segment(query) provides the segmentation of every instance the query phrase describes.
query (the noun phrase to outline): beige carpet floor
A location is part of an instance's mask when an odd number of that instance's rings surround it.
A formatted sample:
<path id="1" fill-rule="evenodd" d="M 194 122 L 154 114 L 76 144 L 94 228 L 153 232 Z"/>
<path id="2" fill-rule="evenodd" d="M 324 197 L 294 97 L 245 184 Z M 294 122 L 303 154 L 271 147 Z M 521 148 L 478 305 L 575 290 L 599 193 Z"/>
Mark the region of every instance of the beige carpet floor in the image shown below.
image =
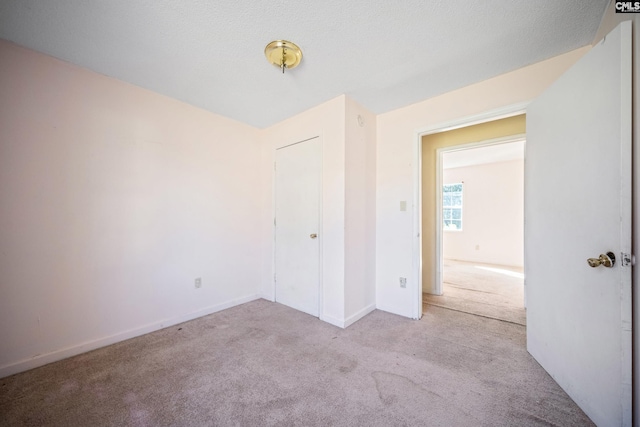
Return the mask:
<path id="1" fill-rule="evenodd" d="M 591 426 L 591 422 L 525 350 L 525 327 L 428 305 L 421 321 L 415 321 L 377 310 L 344 330 L 279 304 L 259 300 L 0 380 L 0 426 L 484 426 Z"/>
<path id="2" fill-rule="evenodd" d="M 526 313 L 524 307 L 524 281 L 522 277 L 522 269 L 493 265 L 446 260 L 444 264 L 443 277 L 443 295 L 439 296 L 423 293 L 423 303 L 510 322 L 522 325 L 526 325 Z"/>

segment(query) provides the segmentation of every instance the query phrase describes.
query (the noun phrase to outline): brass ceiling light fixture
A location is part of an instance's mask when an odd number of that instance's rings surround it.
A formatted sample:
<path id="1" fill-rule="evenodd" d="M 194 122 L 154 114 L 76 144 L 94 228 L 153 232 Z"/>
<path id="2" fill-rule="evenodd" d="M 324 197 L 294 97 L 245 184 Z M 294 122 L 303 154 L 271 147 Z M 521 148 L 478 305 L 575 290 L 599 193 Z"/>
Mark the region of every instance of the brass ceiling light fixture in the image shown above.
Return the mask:
<path id="1" fill-rule="evenodd" d="M 264 52 L 267 59 L 270 63 L 282 69 L 282 73 L 284 74 L 285 70 L 295 68 L 302 61 L 302 50 L 295 44 L 285 40 L 277 40 L 269 43 L 265 48 Z"/>

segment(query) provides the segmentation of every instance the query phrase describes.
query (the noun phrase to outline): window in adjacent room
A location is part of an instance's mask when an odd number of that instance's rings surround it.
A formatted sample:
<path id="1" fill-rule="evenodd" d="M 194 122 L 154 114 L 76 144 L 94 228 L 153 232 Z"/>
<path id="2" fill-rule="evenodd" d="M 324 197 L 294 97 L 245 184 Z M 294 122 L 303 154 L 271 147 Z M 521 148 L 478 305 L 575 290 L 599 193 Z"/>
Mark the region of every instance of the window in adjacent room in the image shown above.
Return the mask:
<path id="1" fill-rule="evenodd" d="M 444 230 L 448 230 L 461 231 L 462 229 L 463 183 L 455 183 L 453 184 L 445 184 L 443 187 L 443 226 Z"/>

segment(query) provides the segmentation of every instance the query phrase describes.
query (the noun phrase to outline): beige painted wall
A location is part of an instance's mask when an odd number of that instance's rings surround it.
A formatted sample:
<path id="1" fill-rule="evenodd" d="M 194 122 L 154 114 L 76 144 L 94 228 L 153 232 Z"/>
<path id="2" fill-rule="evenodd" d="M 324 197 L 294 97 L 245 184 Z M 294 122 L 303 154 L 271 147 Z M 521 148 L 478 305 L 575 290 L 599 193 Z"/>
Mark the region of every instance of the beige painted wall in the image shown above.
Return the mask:
<path id="1" fill-rule="evenodd" d="M 443 148 L 525 133 L 526 129 L 526 122 L 524 114 L 516 116 L 461 128 L 445 132 L 441 132 L 423 136 L 422 141 L 422 253 L 423 267 L 422 288 L 424 292 L 435 292 L 434 273 L 436 269 L 435 261 L 437 248 L 436 247 L 436 180 L 437 150 Z"/>
<path id="2" fill-rule="evenodd" d="M 258 171 L 260 163 L 256 129 L 149 91 L 92 72 L 39 53 L 0 40 L 0 377 L 220 310 L 259 297 L 260 271 L 246 266 L 260 265 L 260 248 L 255 242 L 260 230 Z M 202 278 L 202 288 L 196 290 L 193 279 Z"/>
<path id="3" fill-rule="evenodd" d="M 346 105 L 345 118 L 345 210 L 345 326 L 348 326 L 375 309 L 375 221 L 376 119 L 375 115 L 348 97 L 345 97 Z"/>
<path id="4" fill-rule="evenodd" d="M 455 168 L 443 170 L 443 184 L 463 182 L 463 227 L 461 231 L 443 231 L 443 252 L 444 258 L 464 261 L 523 267 L 523 255 L 524 243 L 523 239 L 524 163 L 523 159 Z"/>

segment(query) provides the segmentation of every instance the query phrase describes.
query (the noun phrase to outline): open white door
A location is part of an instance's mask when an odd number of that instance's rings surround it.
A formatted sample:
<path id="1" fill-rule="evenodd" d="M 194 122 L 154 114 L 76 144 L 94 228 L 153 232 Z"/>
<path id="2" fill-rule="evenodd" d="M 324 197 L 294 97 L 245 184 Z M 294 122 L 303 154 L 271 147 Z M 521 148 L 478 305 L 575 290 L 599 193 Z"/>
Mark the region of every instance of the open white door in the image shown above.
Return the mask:
<path id="1" fill-rule="evenodd" d="M 525 281 L 527 308 L 527 349 L 595 423 L 600 426 L 631 426 L 631 383 L 632 379 L 631 302 L 631 130 L 631 22 L 624 22 L 590 51 L 533 103 L 527 110 L 527 134 L 525 174 Z M 586 260 L 609 252 L 615 256 L 615 265 L 591 267 Z"/>
<path id="2" fill-rule="evenodd" d="M 321 165 L 320 159 L 321 153 L 320 138 L 315 138 L 278 149 L 276 153 L 275 190 L 275 243 L 276 301 L 317 317 L 319 313 L 319 220 Z"/>

